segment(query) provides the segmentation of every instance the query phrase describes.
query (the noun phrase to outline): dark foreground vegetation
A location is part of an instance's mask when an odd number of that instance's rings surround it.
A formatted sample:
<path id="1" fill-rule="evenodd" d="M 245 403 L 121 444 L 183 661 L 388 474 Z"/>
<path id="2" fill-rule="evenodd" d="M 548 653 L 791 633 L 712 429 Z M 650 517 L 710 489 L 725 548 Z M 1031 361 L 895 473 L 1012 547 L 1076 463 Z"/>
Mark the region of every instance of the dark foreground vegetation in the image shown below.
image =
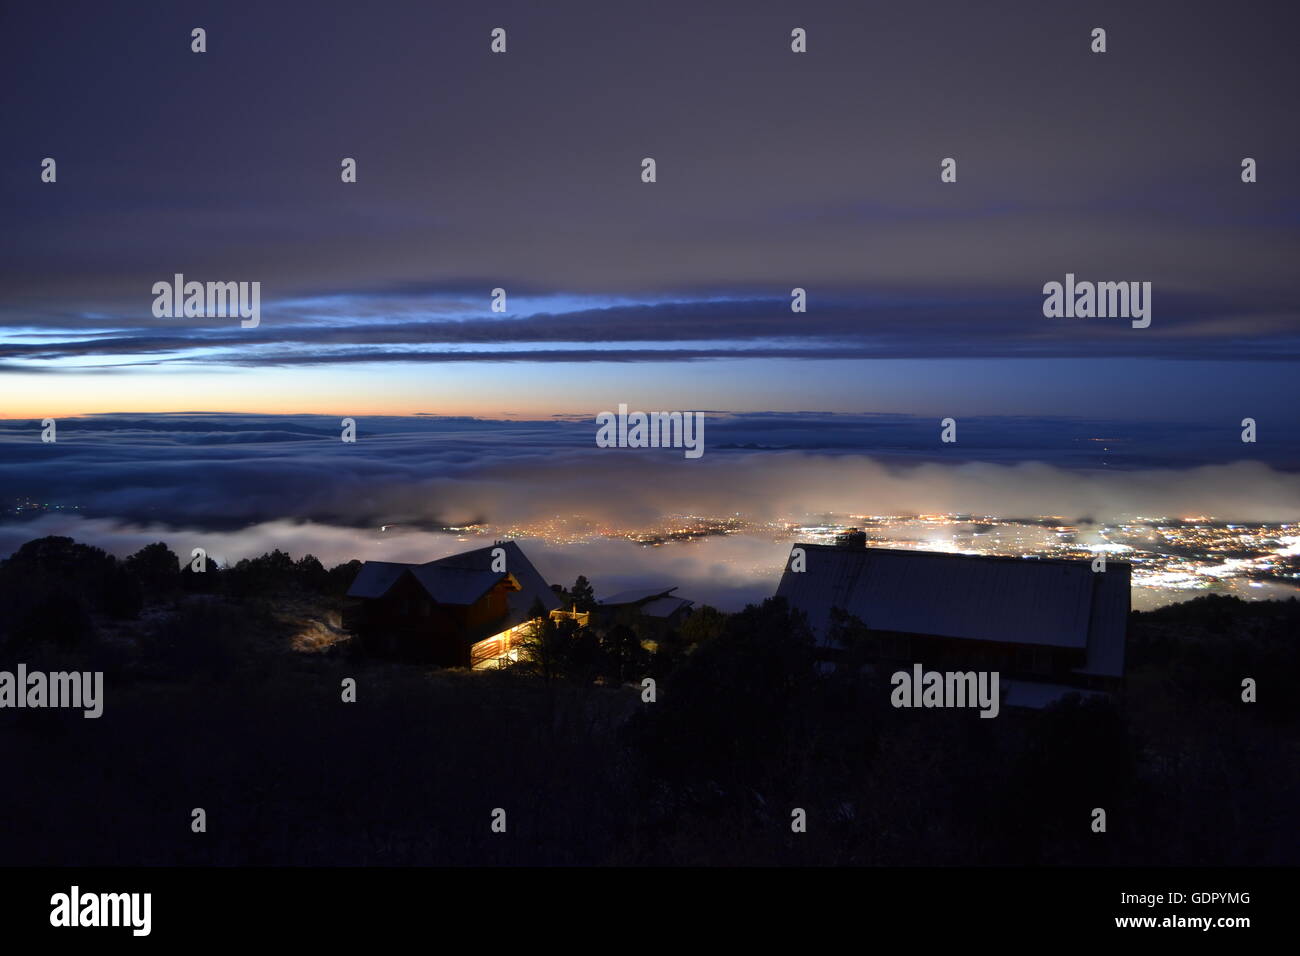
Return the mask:
<path id="1" fill-rule="evenodd" d="M 0 865 L 225 864 L 1292 864 L 1300 862 L 1294 814 L 1300 802 L 1300 604 L 1209 597 L 1131 618 L 1128 693 L 1119 703 L 1066 701 L 1046 711 L 979 719 L 974 711 L 894 710 L 886 681 L 847 667 L 822 675 L 802 621 L 775 599 L 732 615 L 701 608 L 679 632 L 652 643 L 625 628 L 574 635 L 550 628 L 536 636 L 535 664 L 499 672 L 438 671 L 360 656 L 337 622 L 356 563 L 333 569 L 278 553 L 200 575 L 178 570 L 177 557 L 158 544 L 122 561 L 62 537 L 31 542 L 0 565 L 0 669 L 104 671 L 104 716 L 85 720 L 79 711 L 0 709 Z M 649 674 L 657 681 L 657 701 L 643 703 L 640 680 Z M 1244 677 L 1258 681 L 1258 704 L 1240 700 Z M 792 808 L 807 811 L 807 833 L 791 833 Z M 582 605 L 593 598 L 581 579 L 565 597 Z M 1106 809 L 1107 833 L 1091 832 L 1091 812 Z M 493 809 L 506 809 L 507 833 L 491 832 Z M 192 809 L 207 813 L 207 833 L 191 832 Z M 341 700 L 346 678 L 356 680 L 356 703 Z"/>

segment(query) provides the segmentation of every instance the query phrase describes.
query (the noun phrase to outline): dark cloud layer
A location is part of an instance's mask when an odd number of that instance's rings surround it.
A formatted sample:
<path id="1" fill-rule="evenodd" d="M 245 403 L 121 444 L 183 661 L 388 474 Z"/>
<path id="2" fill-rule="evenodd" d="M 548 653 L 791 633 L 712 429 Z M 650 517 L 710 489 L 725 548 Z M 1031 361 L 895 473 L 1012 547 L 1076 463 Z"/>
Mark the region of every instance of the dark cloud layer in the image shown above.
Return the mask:
<path id="1" fill-rule="evenodd" d="M 72 360 L 69 367 L 84 368 L 77 360 L 123 355 L 120 365 L 188 363 L 246 366 L 324 365 L 363 362 L 531 361 L 546 362 L 635 361 L 686 361 L 721 357 L 842 359 L 960 357 L 1146 357 L 1230 360 L 1294 361 L 1300 357 L 1300 338 L 1284 309 L 1268 302 L 1249 306 L 1177 294 L 1159 299 L 1159 320 L 1136 336 L 1125 319 L 1045 320 L 1041 314 L 1042 296 L 1018 294 L 947 296 L 914 288 L 888 296 L 864 293 L 860 300 L 814 291 L 809 312 L 792 317 L 789 296 L 731 301 L 696 301 L 586 309 L 513 318 L 473 318 L 396 322 L 386 318 L 387 297 L 362 298 L 351 306 L 348 322 L 316 320 L 299 307 L 266 308 L 259 328 L 197 328 L 181 319 L 167 335 L 155 328 L 129 334 L 43 336 L 37 341 L 0 344 L 0 358 L 16 369 L 28 368 L 21 360 Z M 112 320 L 126 325 L 131 318 L 120 315 Z"/>
<path id="2" fill-rule="evenodd" d="M 0 70 L 8 102 L 0 174 L 6 217 L 0 232 L 0 323 L 58 334 L 0 349 L 0 370 L 32 370 L 49 360 L 285 366 L 370 361 L 678 361 L 723 357 L 1133 356 L 1166 359 L 1295 359 L 1300 342 L 1300 137 L 1295 119 L 1295 8 L 1178 1 L 1135 4 L 898 4 L 751 1 L 702 4 L 514 3 L 167 3 L 8 5 L 2 15 Z M 178 271 L 204 279 L 261 281 L 268 313 L 257 331 L 152 319 L 150 285 Z M 1154 325 L 1138 334 L 1115 322 L 1052 323 L 1041 317 L 1040 287 L 1064 275 L 1154 283 Z M 630 302 L 508 319 L 439 316 L 451 300 L 485 309 L 488 289 L 528 292 L 617 294 Z M 794 317 L 786 307 L 791 286 L 809 288 L 810 312 Z M 507 26 L 510 53 L 488 53 L 488 29 Z M 1247 154 L 1260 160 L 1259 183 L 1241 184 L 1238 164 Z M 340 157 L 359 159 L 358 184 L 338 182 Z M 807 27 L 810 53 L 789 53 L 789 29 Z M 1109 53 L 1087 52 L 1093 25 L 1109 30 Z M 938 183 L 939 159 L 958 158 L 958 183 Z M 42 157 L 59 159 L 59 183 L 37 181 Z M 209 53 L 189 53 L 189 30 L 208 29 Z M 641 157 L 658 159 L 659 182 L 639 182 Z M 341 297 L 321 313 L 301 299 Z"/>

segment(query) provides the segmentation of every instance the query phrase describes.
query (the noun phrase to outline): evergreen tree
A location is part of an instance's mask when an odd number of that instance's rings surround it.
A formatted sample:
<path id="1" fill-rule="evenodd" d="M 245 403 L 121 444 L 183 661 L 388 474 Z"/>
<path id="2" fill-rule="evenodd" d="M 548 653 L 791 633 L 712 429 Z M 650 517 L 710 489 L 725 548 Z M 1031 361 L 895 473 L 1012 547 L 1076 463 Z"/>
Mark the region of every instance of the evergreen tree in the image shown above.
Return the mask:
<path id="1" fill-rule="evenodd" d="M 579 575 L 569 593 L 570 602 L 580 611 L 590 611 L 597 607 L 593 588 L 585 575 Z"/>

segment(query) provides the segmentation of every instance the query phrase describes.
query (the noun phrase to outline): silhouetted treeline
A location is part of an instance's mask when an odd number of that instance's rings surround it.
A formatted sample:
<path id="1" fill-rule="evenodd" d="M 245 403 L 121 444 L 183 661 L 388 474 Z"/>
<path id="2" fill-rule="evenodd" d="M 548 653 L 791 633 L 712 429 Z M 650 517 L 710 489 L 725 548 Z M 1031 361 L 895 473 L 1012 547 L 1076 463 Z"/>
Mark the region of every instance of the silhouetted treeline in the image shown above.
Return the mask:
<path id="1" fill-rule="evenodd" d="M 189 593 L 219 594 L 239 598 L 300 592 L 337 597 L 344 595 L 362 562 L 352 561 L 327 570 L 310 554 L 296 561 L 280 550 L 224 568 L 207 559 L 202 572 L 195 571 L 191 562 L 184 563 L 162 542 L 151 544 L 122 560 L 97 548 L 55 535 L 27 542 L 0 564 L 0 646 L 19 648 L 33 642 L 47 642 L 69 648 L 94 637 L 97 617 L 107 622 L 136 620 L 148 602 L 170 601 Z"/>

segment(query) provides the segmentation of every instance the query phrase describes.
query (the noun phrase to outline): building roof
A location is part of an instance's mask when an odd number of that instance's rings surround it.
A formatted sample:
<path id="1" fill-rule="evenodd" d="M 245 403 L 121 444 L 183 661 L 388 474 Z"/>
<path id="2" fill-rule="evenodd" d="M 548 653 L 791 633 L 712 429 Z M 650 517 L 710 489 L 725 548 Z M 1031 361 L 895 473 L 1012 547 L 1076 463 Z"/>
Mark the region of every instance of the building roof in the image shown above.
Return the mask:
<path id="1" fill-rule="evenodd" d="M 694 601 L 670 596 L 664 596 L 652 600 L 639 607 L 639 613 L 645 616 L 659 618 L 668 618 L 680 610 L 689 608 L 693 605 Z"/>
<path id="2" fill-rule="evenodd" d="M 547 612 L 561 608 L 562 602 L 514 541 L 502 541 L 489 546 L 456 554 L 430 562 L 423 567 L 433 566 L 490 571 L 493 562 L 492 551 L 499 547 L 505 550 L 505 569 L 519 585 L 519 590 L 510 592 L 507 596 L 508 609 L 507 619 L 502 629 L 516 625 L 529 619 L 528 613 L 535 601 L 539 601 Z"/>
<path id="3" fill-rule="evenodd" d="M 644 601 L 667 596 L 677 589 L 677 586 L 662 586 L 654 588 L 645 588 L 623 591 L 599 601 L 599 605 L 609 607 L 635 604 Z"/>
<path id="4" fill-rule="evenodd" d="M 349 597 L 368 598 L 382 597 L 408 571 L 434 601 L 442 604 L 471 605 L 502 579 L 509 579 L 518 588 L 507 593 L 508 612 L 504 621 L 493 625 L 502 630 L 525 621 L 535 600 L 540 600 L 547 611 L 559 608 L 561 602 L 514 541 L 507 541 L 420 564 L 369 561 L 364 563 L 348 592 Z M 492 571 L 493 550 L 499 547 L 505 550 L 505 572 Z"/>
<path id="5" fill-rule="evenodd" d="M 401 563 L 374 561 L 366 561 L 362 566 L 347 592 L 347 596 L 362 598 L 378 598 L 387 592 L 406 570 L 417 566 Z"/>
<path id="6" fill-rule="evenodd" d="M 481 571 L 451 567 L 383 562 L 366 562 L 359 572 L 348 592 L 349 597 L 374 598 L 383 597 L 405 574 L 410 574 L 432 600 L 440 604 L 464 606 L 473 604 L 499 582 L 508 579 L 515 583 L 512 576 L 501 572 Z"/>
<path id="7" fill-rule="evenodd" d="M 434 601 L 440 604 L 467 606 L 473 604 L 504 578 L 514 583 L 512 575 L 496 572 L 426 564 L 410 568 L 410 572 Z"/>
<path id="8" fill-rule="evenodd" d="M 1122 677 L 1129 599 L 1130 565 L 1109 560 L 1105 572 L 1094 573 L 1088 561 L 1047 560 L 809 544 L 799 544 L 806 552 L 806 570 L 797 573 L 787 565 L 776 594 L 805 614 L 818 642 L 829 646 L 830 609 L 838 606 L 872 630 L 1080 649 L 1086 651 L 1086 663 L 1078 672 Z"/>

